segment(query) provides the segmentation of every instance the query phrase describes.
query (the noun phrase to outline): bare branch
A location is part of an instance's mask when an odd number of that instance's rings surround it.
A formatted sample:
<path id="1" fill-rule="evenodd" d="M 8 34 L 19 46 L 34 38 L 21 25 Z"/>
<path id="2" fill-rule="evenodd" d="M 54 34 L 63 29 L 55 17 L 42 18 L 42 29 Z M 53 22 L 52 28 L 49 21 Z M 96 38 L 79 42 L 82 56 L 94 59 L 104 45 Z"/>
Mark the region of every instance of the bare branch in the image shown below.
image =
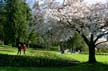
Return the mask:
<path id="1" fill-rule="evenodd" d="M 90 42 L 87 37 L 83 34 L 80 34 L 80 32 L 77 28 L 76 30 L 82 37 L 88 46 L 89 45 L 89 41 Z"/>
<path id="2" fill-rule="evenodd" d="M 90 42 L 87 37 L 83 34 L 82 35 L 82 36 L 84 40 L 87 44 L 88 45 L 89 45 L 89 41 Z"/>
<path id="3" fill-rule="evenodd" d="M 102 28 L 108 27 L 108 24 L 102 26 L 98 29 L 104 29 Z"/>
<path id="4" fill-rule="evenodd" d="M 95 44 L 98 40 L 99 39 L 108 34 L 108 32 L 106 33 L 104 33 L 97 36 L 97 37 L 94 41 Z"/>
<path id="5" fill-rule="evenodd" d="M 72 25 L 71 22 L 70 23 L 67 19 L 67 23 L 71 26 Z"/>
<path id="6" fill-rule="evenodd" d="M 97 43 L 96 46 L 103 43 L 108 42 L 108 41 L 104 41 Z"/>

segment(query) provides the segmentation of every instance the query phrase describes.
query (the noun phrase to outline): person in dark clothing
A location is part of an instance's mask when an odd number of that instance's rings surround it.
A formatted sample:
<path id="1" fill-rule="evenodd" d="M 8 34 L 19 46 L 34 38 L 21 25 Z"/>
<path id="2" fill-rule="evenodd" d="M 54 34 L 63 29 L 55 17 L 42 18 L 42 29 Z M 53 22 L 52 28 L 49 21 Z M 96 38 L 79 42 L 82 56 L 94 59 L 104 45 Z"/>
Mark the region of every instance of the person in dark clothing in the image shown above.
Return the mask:
<path id="1" fill-rule="evenodd" d="M 26 53 L 26 51 L 27 47 L 25 43 L 24 43 L 22 47 L 21 48 L 23 51 L 24 56 Z"/>
<path id="2" fill-rule="evenodd" d="M 20 54 L 21 56 L 21 43 L 18 43 L 17 47 L 18 49 L 17 55 L 19 55 Z"/>
<path id="3" fill-rule="evenodd" d="M 64 50 L 64 45 L 63 44 L 65 43 L 61 42 L 60 44 L 60 48 L 61 54 L 64 54 L 65 48 Z"/>

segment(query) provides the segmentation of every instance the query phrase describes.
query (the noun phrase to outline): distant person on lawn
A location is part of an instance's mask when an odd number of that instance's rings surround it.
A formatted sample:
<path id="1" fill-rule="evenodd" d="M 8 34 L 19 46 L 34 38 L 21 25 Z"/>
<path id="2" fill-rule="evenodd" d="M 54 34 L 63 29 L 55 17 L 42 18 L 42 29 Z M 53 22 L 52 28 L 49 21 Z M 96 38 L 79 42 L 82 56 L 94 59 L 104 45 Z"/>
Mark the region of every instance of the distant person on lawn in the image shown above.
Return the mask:
<path id="1" fill-rule="evenodd" d="M 25 43 L 24 43 L 22 47 L 23 53 L 25 56 L 26 52 L 27 47 Z"/>
<path id="2" fill-rule="evenodd" d="M 17 45 L 18 51 L 17 55 L 19 55 L 20 54 L 21 56 L 21 43 L 18 43 Z"/>

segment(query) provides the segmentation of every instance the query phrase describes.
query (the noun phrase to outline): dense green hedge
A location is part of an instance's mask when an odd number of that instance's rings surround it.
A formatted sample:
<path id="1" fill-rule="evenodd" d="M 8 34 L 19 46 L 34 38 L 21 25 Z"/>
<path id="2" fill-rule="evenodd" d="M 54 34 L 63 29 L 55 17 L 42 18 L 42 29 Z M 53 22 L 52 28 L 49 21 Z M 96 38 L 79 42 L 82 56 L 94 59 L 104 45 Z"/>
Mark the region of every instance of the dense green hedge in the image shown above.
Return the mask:
<path id="1" fill-rule="evenodd" d="M 11 55 L 7 55 L 1 54 L 0 57 L 0 66 L 6 66 L 19 67 L 44 67 L 57 66 L 68 66 L 73 65 L 79 62 L 75 60 L 69 60 L 55 59 L 50 59 L 42 57 L 35 57 L 31 56 L 33 57 L 29 56 L 23 56 Z"/>

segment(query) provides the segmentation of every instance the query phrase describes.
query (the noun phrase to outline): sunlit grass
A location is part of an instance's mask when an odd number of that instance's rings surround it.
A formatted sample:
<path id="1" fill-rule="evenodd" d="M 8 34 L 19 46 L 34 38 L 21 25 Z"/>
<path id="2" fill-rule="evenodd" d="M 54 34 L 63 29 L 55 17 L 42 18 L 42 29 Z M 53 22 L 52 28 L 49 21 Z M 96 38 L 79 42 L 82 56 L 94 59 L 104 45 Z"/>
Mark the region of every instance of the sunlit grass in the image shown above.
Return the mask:
<path id="1" fill-rule="evenodd" d="M 28 48 L 26 52 L 26 55 L 29 56 L 41 57 L 52 58 L 61 58 L 71 60 L 75 59 L 76 60 L 81 61 L 79 62 L 84 62 L 88 61 L 88 54 L 75 54 L 77 53 L 72 54 L 68 53 L 69 54 L 61 54 L 61 53 L 57 51 L 53 51 L 41 50 L 36 50 L 29 48 Z M 17 48 L 8 46 L 0 46 L 0 54 L 6 54 L 13 55 L 17 55 Z M 96 59 L 98 62 L 107 63 L 108 63 L 108 55 L 96 55 Z M 22 54 L 23 56 L 23 51 Z"/>
<path id="2" fill-rule="evenodd" d="M 94 71 L 98 71 L 96 70 L 101 71 L 108 71 L 108 65 L 103 65 L 106 64 L 108 63 L 108 55 L 96 55 L 96 58 L 98 62 L 101 62 L 105 64 L 96 64 L 90 65 L 92 64 L 86 64 L 82 62 L 84 62 L 88 61 L 88 54 L 74 54 L 76 53 L 72 54 L 68 53 L 69 54 L 61 54 L 60 52 L 56 51 L 39 50 L 35 50 L 30 48 L 28 48 L 26 54 L 26 56 L 41 57 L 43 57 L 51 59 L 51 58 L 58 59 L 58 58 L 72 60 L 74 59 L 80 61 L 81 63 L 81 64 L 76 65 L 67 67 L 25 67 L 27 68 L 21 67 L 0 67 L 0 71 L 92 71 L 90 70 Z M 17 55 L 17 48 L 14 47 L 14 48 L 7 46 L 0 46 L 0 54 L 16 55 Z"/>
<path id="3" fill-rule="evenodd" d="M 96 59 L 98 62 L 107 63 L 108 65 L 108 55 L 96 55 Z"/>
<path id="4" fill-rule="evenodd" d="M 87 62 L 88 60 L 88 55 L 84 54 L 65 54 L 65 56 L 71 59 L 72 58 L 81 62 Z"/>

